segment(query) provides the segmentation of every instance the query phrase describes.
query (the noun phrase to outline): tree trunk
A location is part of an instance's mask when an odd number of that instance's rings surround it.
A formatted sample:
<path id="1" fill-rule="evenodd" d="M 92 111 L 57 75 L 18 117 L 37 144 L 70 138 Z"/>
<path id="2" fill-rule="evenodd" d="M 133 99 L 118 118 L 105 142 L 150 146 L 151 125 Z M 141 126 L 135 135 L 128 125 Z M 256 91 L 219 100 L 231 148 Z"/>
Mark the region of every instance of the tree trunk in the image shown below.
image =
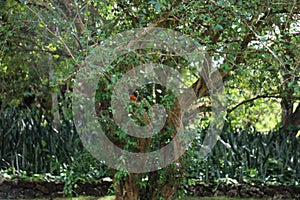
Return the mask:
<path id="1" fill-rule="evenodd" d="M 138 200 L 139 198 L 139 193 L 140 187 L 137 182 L 140 181 L 140 178 L 138 174 L 132 174 L 132 173 L 128 175 L 125 179 L 119 180 L 114 179 L 115 185 L 115 192 L 116 200 Z"/>
<path id="2" fill-rule="evenodd" d="M 135 174 L 131 173 L 124 178 L 121 178 L 114 180 L 115 184 L 115 190 L 116 200 L 158 200 L 161 196 L 165 200 L 171 199 L 173 197 L 179 186 L 179 182 L 183 177 L 183 173 L 180 169 L 180 166 L 182 166 L 181 160 L 175 158 L 179 157 L 177 151 L 180 146 L 173 146 L 174 150 L 173 155 L 169 156 L 174 156 L 175 164 L 168 166 L 162 170 L 165 172 L 162 176 L 166 176 L 167 180 L 162 183 L 159 181 L 161 174 L 156 171 L 154 172 L 147 173 L 148 180 L 142 180 L 143 174 Z M 172 136 L 174 138 L 178 131 L 183 132 L 182 121 L 182 110 L 178 101 L 173 107 L 172 112 L 169 113 L 167 124 L 174 130 Z M 138 141 L 137 149 L 141 152 L 147 152 L 151 144 L 151 139 L 147 138 L 141 139 L 141 137 Z M 139 120 L 147 124 L 149 123 L 149 116 L 145 113 L 140 114 L 142 115 L 138 115 Z M 141 188 L 139 183 L 142 183 L 142 181 L 147 181 L 147 187 Z M 147 160 L 140 160 L 140 162 L 144 162 L 145 165 Z M 173 144 L 176 145 L 176 143 Z"/>
<path id="3" fill-rule="evenodd" d="M 290 124 L 294 126 L 299 129 L 300 129 L 300 103 L 299 103 L 294 113 L 291 115 L 290 120 Z"/>
<path id="4" fill-rule="evenodd" d="M 293 74 L 293 66 L 290 64 L 286 64 L 284 69 L 283 80 L 283 89 L 285 96 L 286 97 L 282 99 L 281 105 L 282 111 L 282 126 L 284 130 L 292 130 L 296 132 L 295 134 L 297 133 L 297 129 L 299 129 L 300 127 L 300 102 L 298 105 L 295 111 L 296 112 L 293 112 L 294 106 L 295 101 L 293 100 L 292 96 L 294 93 L 294 88 L 289 85 L 291 83 L 296 83 L 296 81 Z M 289 55 L 292 60 L 293 63 L 297 63 L 295 59 L 297 56 L 295 53 L 294 49 L 291 49 L 288 45 L 285 50 L 286 50 L 286 54 Z M 285 35 L 284 37 L 286 41 L 291 42 L 291 38 L 290 35 Z"/>
<path id="5" fill-rule="evenodd" d="M 285 130 L 291 129 L 293 130 L 297 133 L 298 130 L 300 130 L 300 103 L 299 103 L 295 111 L 293 112 L 289 112 L 288 115 L 282 117 L 284 117 L 284 118 L 282 123 L 284 131 Z"/>
<path id="6" fill-rule="evenodd" d="M 290 122 L 289 123 L 290 119 L 290 118 L 293 113 L 293 103 L 290 99 L 286 98 L 282 99 L 281 103 L 282 117 L 281 122 L 283 127 L 287 126 Z"/>
<path id="7" fill-rule="evenodd" d="M 53 112 L 53 119 L 55 127 L 58 130 L 60 127 L 60 118 L 58 106 L 58 94 L 54 91 L 51 92 L 51 96 L 52 104 L 51 109 Z M 54 79 L 54 70 L 53 66 L 52 57 L 50 54 L 48 57 L 49 75 L 49 79 L 51 83 Z"/>

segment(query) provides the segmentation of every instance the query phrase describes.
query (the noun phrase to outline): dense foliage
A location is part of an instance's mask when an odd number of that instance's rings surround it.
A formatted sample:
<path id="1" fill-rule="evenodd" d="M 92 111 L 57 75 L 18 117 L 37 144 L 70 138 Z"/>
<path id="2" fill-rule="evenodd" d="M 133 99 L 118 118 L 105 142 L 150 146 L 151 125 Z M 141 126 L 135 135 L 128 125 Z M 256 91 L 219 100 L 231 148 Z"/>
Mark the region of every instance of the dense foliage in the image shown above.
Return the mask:
<path id="1" fill-rule="evenodd" d="M 83 148 L 75 128 L 70 121 L 64 121 L 60 130 L 56 130 L 54 124 L 49 119 L 45 119 L 38 110 L 18 110 L 14 108 L 1 113 L 0 118 L 1 127 L 0 138 L 1 147 L 0 151 L 1 159 L 0 163 L 1 167 L 0 173 L 2 177 L 14 177 L 28 179 L 28 178 L 65 181 L 66 185 L 64 193 L 68 194 L 72 194 L 72 188 L 76 187 L 77 181 L 83 181 L 98 180 L 105 177 L 112 176 L 107 167 L 95 159 Z M 299 157 L 299 139 L 294 136 L 292 131 L 283 133 L 279 130 L 269 132 L 259 132 L 252 129 L 246 129 L 242 131 L 232 129 L 226 125 L 220 141 L 206 159 L 199 158 L 199 150 L 203 140 L 206 130 L 201 130 L 201 137 L 194 141 L 192 149 L 186 153 L 192 158 L 186 171 L 186 178 L 182 186 L 192 185 L 198 183 L 223 182 L 228 183 L 245 182 L 255 184 L 280 185 L 299 185 L 299 175 L 300 167 L 298 159 Z M 185 188 L 183 186 L 178 195 L 184 194 Z"/>
<path id="2" fill-rule="evenodd" d="M 114 177 L 117 199 L 131 199 L 147 199 L 170 198 L 184 181 L 185 176 L 190 180 L 208 181 L 229 179 L 267 183 L 299 184 L 299 153 L 296 148 L 299 144 L 300 110 L 300 44 L 300 4 L 299 0 L 287 1 L 260 0 L 238 1 L 200 1 L 162 0 L 140 1 L 116 0 L 112 1 L 88 0 L 75 1 L 71 0 L 52 1 L 36 0 L 5 0 L 0 2 L 0 136 L 1 148 L 0 157 L 1 169 L 15 172 L 23 170 L 28 174 L 43 173 L 59 174 L 66 169 L 69 173 L 65 176 L 71 178 L 74 170 L 84 173 L 91 173 L 95 179 L 108 175 Z M 174 99 L 174 94 L 159 85 L 148 85 L 138 88 L 144 104 L 157 102 L 164 105 L 168 112 L 176 114 L 167 120 L 167 127 L 155 138 L 156 144 L 146 141 L 142 147 L 137 140 L 127 136 L 113 124 L 112 114 L 113 110 L 110 104 L 112 89 L 120 79 L 124 73 L 140 64 L 151 63 L 163 64 L 180 71 L 186 78 L 183 83 L 194 90 L 201 105 L 199 111 L 203 119 L 197 128 L 199 133 L 198 139 L 186 155 L 166 168 L 159 171 L 137 175 L 131 173 L 112 170 L 108 173 L 100 161 L 94 160 L 89 153 L 84 150 L 73 124 L 71 102 L 76 74 L 85 68 L 85 60 L 90 53 L 106 39 L 114 37 L 118 33 L 140 27 L 160 27 L 178 31 L 192 38 L 208 52 L 224 81 L 228 106 L 225 127 L 219 143 L 206 161 L 197 158 L 197 150 L 209 123 L 211 111 L 211 100 L 208 96 L 207 88 L 200 73 L 196 73 L 182 57 L 166 52 L 150 49 L 133 51 L 115 60 L 105 72 L 107 76 L 99 80 L 98 91 L 96 95 L 98 117 L 105 116 L 100 123 L 106 130 L 109 137 L 119 146 L 132 151 L 145 151 L 161 147 L 175 135 L 175 131 L 179 126 L 175 119 L 183 116 Z M 134 115 L 136 123 L 143 124 L 138 115 Z M 131 108 L 131 111 L 143 112 L 143 108 Z M 135 191 L 136 196 L 131 196 L 125 191 Z M 142 196 L 150 190 L 147 197 Z"/>

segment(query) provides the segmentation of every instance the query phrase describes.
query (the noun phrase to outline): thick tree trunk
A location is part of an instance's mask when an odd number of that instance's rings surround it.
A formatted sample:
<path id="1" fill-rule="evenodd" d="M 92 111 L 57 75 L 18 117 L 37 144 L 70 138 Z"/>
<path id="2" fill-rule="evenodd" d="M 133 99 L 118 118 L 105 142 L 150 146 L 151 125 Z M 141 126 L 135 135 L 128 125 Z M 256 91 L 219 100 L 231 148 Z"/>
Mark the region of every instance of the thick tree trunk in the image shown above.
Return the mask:
<path id="1" fill-rule="evenodd" d="M 140 186 L 138 185 L 138 181 L 140 181 L 140 176 L 136 174 L 129 174 L 125 179 L 119 180 L 114 180 L 115 182 L 115 190 L 116 200 L 138 200 L 139 198 L 139 194 Z"/>
<path id="2" fill-rule="evenodd" d="M 179 186 L 178 183 L 179 183 L 179 179 L 183 178 L 183 176 L 178 176 L 171 174 L 168 180 L 162 185 L 161 186 L 158 182 L 159 180 L 159 176 L 154 176 L 158 179 L 153 179 L 149 180 L 151 184 L 146 188 L 141 188 L 138 182 L 142 181 L 140 176 L 136 174 L 129 174 L 126 178 L 121 181 L 117 180 L 115 180 L 115 192 L 116 200 L 156 200 L 162 197 L 164 200 L 168 200 L 172 198 L 176 192 Z M 154 174 L 153 173 L 148 173 L 149 177 Z M 174 171 L 172 167 L 168 169 Z M 158 175 L 155 171 L 154 173 Z"/>
<path id="3" fill-rule="evenodd" d="M 292 79 L 292 78 L 291 74 L 287 73 L 290 71 L 290 68 L 287 64 L 286 67 L 286 73 L 283 77 L 284 82 L 285 98 L 282 99 L 281 104 L 282 114 L 282 118 L 281 123 L 284 131 L 295 131 L 295 135 L 297 132 L 297 127 L 300 128 L 300 102 L 298 105 L 295 111 L 293 113 L 294 107 L 294 102 L 292 96 L 294 92 L 294 89 L 288 85 L 290 79 L 291 81 Z"/>
<path id="4" fill-rule="evenodd" d="M 284 129 L 285 130 L 290 129 L 295 130 L 296 133 L 299 129 L 300 131 L 300 102 L 294 112 L 291 111 L 287 112 L 288 114 L 283 115 L 283 118 L 282 125 Z M 293 108 L 292 105 L 291 108 Z M 285 108 L 284 106 L 283 109 Z"/>
<path id="5" fill-rule="evenodd" d="M 292 83 L 296 83 L 296 81 L 293 74 L 293 66 L 290 64 L 286 64 L 284 69 L 283 80 L 283 90 L 285 93 L 285 98 L 283 98 L 281 103 L 282 113 L 282 126 L 284 130 L 292 130 L 297 132 L 298 131 L 296 130 L 300 128 L 300 102 L 298 105 L 295 111 L 296 112 L 293 112 L 294 108 L 294 103 L 295 103 L 292 99 L 292 97 L 294 93 L 294 88 L 289 85 L 292 81 Z M 297 63 L 295 58 L 297 57 L 297 56 L 294 50 L 287 46 L 285 50 L 287 55 L 289 55 L 292 59 L 293 63 Z M 285 35 L 284 37 L 286 41 L 291 42 L 291 38 L 290 35 Z"/>
<path id="6" fill-rule="evenodd" d="M 292 101 L 286 98 L 284 98 L 284 100 L 283 98 L 281 102 L 282 118 L 281 120 L 282 126 L 285 126 L 289 124 L 289 121 L 290 117 L 293 113 L 293 105 Z"/>
<path id="7" fill-rule="evenodd" d="M 180 167 L 182 164 L 180 160 L 175 158 L 179 157 L 177 151 L 180 146 L 174 146 L 174 151 L 172 156 L 174 156 L 175 164 L 167 167 L 163 169 L 167 175 L 167 180 L 160 184 L 159 180 L 161 175 L 157 171 L 148 173 L 149 180 L 147 180 L 147 188 L 141 188 L 139 183 L 143 182 L 142 181 L 143 174 L 130 174 L 124 178 L 115 180 L 115 190 L 116 200 L 158 200 L 161 196 L 165 200 L 171 199 L 174 195 L 178 188 L 180 180 L 183 178 L 182 171 L 180 171 Z M 171 137 L 174 137 L 178 131 L 183 132 L 182 121 L 182 110 L 178 101 L 174 106 L 172 110 L 169 114 L 167 123 L 174 131 Z M 147 152 L 151 144 L 151 139 L 139 139 L 137 149 L 141 152 Z M 146 124 L 150 123 L 149 122 L 149 118 L 145 112 L 137 117 Z M 146 165 L 146 160 L 144 161 L 140 160 Z"/>
<path id="8" fill-rule="evenodd" d="M 299 129 L 300 129 L 300 103 L 299 103 L 295 111 L 290 117 L 290 124 L 294 126 Z"/>

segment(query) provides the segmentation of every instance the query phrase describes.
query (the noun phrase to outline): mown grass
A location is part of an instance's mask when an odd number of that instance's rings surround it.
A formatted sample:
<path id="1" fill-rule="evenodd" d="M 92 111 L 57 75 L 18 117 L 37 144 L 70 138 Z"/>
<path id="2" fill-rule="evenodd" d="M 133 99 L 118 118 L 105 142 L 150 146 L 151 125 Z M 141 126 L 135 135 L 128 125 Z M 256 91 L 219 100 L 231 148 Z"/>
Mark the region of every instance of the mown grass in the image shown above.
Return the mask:
<path id="1" fill-rule="evenodd" d="M 258 199 L 249 198 L 245 199 L 241 198 L 236 198 L 218 197 L 187 197 L 188 198 L 184 198 L 184 200 L 256 200 Z M 75 197 L 71 199 L 74 200 L 114 200 L 115 198 L 114 196 L 98 197 L 85 196 L 81 196 L 79 197 Z M 71 198 L 69 198 L 55 198 L 55 200 L 67 200 Z"/>

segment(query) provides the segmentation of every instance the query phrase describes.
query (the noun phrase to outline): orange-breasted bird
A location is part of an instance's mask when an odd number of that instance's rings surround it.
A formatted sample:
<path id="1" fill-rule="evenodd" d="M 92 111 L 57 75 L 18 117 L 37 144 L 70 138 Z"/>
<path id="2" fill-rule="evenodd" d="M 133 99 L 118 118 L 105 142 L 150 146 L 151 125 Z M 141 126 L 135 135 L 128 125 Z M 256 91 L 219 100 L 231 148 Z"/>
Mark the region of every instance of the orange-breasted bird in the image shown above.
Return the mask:
<path id="1" fill-rule="evenodd" d="M 131 89 L 129 89 L 128 92 L 129 92 L 129 96 L 130 100 L 137 101 L 138 101 L 138 95 L 137 91 L 135 91 Z"/>

